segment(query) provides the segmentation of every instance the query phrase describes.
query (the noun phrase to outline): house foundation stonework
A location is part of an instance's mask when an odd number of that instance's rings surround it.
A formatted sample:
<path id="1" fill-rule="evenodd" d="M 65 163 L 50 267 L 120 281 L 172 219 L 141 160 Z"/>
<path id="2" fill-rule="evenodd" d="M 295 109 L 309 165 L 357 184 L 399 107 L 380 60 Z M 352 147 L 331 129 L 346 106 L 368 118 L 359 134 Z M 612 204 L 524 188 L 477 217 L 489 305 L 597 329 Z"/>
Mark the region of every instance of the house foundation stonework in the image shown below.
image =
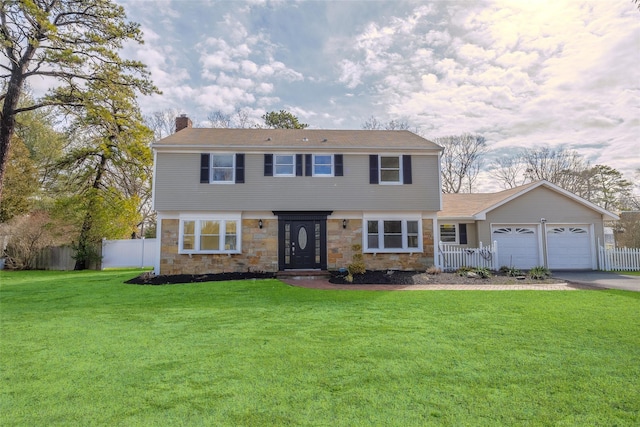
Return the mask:
<path id="1" fill-rule="evenodd" d="M 250 219 L 242 220 L 242 254 L 179 254 L 179 219 L 162 219 L 160 274 L 203 274 L 229 272 L 278 272 L 278 219 L 263 220 L 261 229 L 258 220 Z M 367 270 L 424 270 L 434 264 L 433 242 L 433 220 L 423 218 L 422 225 L 423 245 L 424 251 L 420 253 L 364 253 L 363 258 Z M 327 219 L 327 270 L 337 270 L 341 268 L 347 268 L 353 259 L 355 245 L 362 246 L 362 220 L 356 219 L 347 220 L 345 229 L 342 219 Z"/>
<path id="2" fill-rule="evenodd" d="M 201 274 L 231 272 L 276 272 L 278 268 L 278 239 L 277 220 L 263 220 L 262 228 L 259 227 L 259 221 L 251 219 L 242 221 L 242 254 L 182 254 L 178 253 L 179 241 L 179 219 L 163 219 L 162 224 L 162 231 L 160 267 L 160 274 Z"/>

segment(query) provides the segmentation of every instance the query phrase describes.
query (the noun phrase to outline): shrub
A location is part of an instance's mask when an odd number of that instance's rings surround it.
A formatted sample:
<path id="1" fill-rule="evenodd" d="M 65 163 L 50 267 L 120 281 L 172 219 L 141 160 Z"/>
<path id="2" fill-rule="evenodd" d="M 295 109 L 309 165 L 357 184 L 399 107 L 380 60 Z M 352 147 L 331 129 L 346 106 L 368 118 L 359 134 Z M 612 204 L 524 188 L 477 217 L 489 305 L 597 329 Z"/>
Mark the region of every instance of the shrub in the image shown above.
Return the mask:
<path id="1" fill-rule="evenodd" d="M 506 275 L 510 277 L 514 277 L 521 276 L 522 274 L 521 270 L 518 269 L 514 267 L 501 266 L 499 270 L 501 273 Z"/>
<path id="2" fill-rule="evenodd" d="M 551 272 L 546 267 L 542 266 L 536 266 L 529 270 L 528 275 L 531 279 L 539 280 L 543 280 L 551 276 Z"/>
<path id="3" fill-rule="evenodd" d="M 476 268 L 473 270 L 471 270 L 475 273 L 480 277 L 483 278 L 489 278 L 492 276 L 491 271 L 487 268 Z"/>
<path id="4" fill-rule="evenodd" d="M 456 270 L 456 275 L 457 274 L 460 276 L 465 276 L 473 269 L 467 266 L 464 266 Z"/>
<path id="5" fill-rule="evenodd" d="M 361 252 L 361 248 L 362 248 L 360 244 L 355 244 L 351 246 L 354 252 L 352 258 L 352 263 L 348 265 L 347 269 L 351 277 L 355 274 L 364 274 L 366 271 L 366 266 L 364 262 L 363 256 Z"/>
<path id="6" fill-rule="evenodd" d="M 430 266 L 426 271 L 426 273 L 432 275 L 436 275 L 442 273 L 442 270 L 439 268 L 435 266 Z"/>

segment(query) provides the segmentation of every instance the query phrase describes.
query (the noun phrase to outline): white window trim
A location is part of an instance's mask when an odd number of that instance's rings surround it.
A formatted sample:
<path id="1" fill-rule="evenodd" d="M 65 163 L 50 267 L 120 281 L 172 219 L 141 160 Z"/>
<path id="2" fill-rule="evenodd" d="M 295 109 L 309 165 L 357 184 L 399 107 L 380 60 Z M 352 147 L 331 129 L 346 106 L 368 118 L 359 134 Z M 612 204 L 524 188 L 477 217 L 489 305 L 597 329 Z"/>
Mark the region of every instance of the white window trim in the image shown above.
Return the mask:
<path id="1" fill-rule="evenodd" d="M 455 245 L 459 245 L 459 236 L 460 238 L 459 231 L 459 224 L 457 223 L 452 223 L 454 224 L 448 223 L 444 223 L 442 224 L 438 224 L 438 229 L 439 241 L 445 244 Z M 442 240 L 441 229 L 440 227 L 444 225 L 452 225 L 454 226 L 455 234 L 455 241 L 453 242 L 446 242 Z"/>
<path id="2" fill-rule="evenodd" d="M 209 159 L 209 184 L 215 184 L 222 185 L 235 184 L 236 178 L 236 157 L 235 153 L 209 153 L 210 158 Z M 229 181 L 214 181 L 214 171 L 215 167 L 213 165 L 213 156 L 226 156 L 231 155 L 233 160 L 232 165 L 232 179 Z"/>
<path id="3" fill-rule="evenodd" d="M 273 154 L 273 176 L 276 177 L 295 177 L 296 175 L 296 154 L 282 153 L 278 154 Z M 278 174 L 277 171 L 277 158 L 280 156 L 291 156 L 293 161 L 292 166 L 292 173 L 290 174 Z"/>
<path id="4" fill-rule="evenodd" d="M 421 253 L 424 251 L 423 246 L 423 225 L 421 216 L 392 215 L 378 216 L 375 215 L 371 216 L 364 216 L 362 229 L 363 243 L 363 253 Z M 379 245 L 384 245 L 384 232 L 383 221 L 402 221 L 402 248 L 368 248 L 368 221 L 378 221 L 378 241 Z M 412 248 L 408 246 L 407 221 L 418 221 L 418 247 Z"/>
<path id="5" fill-rule="evenodd" d="M 210 214 L 206 215 L 181 215 L 179 218 L 179 229 L 178 254 L 240 254 L 242 251 L 241 245 L 242 239 L 242 223 L 240 214 Z M 236 223 L 236 250 L 199 250 L 200 238 L 200 221 L 221 221 L 220 228 L 225 231 L 220 233 L 220 247 L 224 247 L 226 232 L 226 224 L 232 221 Z M 184 221 L 196 221 L 194 241 L 196 248 L 192 250 L 183 248 Z"/>
<path id="6" fill-rule="evenodd" d="M 335 173 L 335 159 L 333 154 L 313 154 L 312 157 L 312 176 L 315 177 L 334 177 Z M 318 174 L 315 172 L 316 160 L 316 156 L 330 156 L 331 160 L 330 166 L 332 171 L 328 174 Z"/>
<path id="7" fill-rule="evenodd" d="M 378 155 L 378 181 L 380 185 L 403 185 L 403 155 L 386 154 L 384 155 Z M 399 181 L 382 181 L 382 157 L 397 157 L 399 162 Z"/>

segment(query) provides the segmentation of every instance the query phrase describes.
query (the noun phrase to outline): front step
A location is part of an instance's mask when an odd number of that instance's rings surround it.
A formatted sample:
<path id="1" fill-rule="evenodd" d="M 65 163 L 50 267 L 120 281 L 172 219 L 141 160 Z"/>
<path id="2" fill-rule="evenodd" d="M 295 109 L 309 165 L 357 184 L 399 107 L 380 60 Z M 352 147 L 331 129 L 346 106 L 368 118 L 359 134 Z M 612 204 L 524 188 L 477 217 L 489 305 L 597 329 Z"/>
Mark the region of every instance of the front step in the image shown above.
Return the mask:
<path id="1" fill-rule="evenodd" d="M 276 273 L 276 278 L 291 279 L 329 279 L 331 276 L 330 272 L 323 270 L 284 270 Z"/>

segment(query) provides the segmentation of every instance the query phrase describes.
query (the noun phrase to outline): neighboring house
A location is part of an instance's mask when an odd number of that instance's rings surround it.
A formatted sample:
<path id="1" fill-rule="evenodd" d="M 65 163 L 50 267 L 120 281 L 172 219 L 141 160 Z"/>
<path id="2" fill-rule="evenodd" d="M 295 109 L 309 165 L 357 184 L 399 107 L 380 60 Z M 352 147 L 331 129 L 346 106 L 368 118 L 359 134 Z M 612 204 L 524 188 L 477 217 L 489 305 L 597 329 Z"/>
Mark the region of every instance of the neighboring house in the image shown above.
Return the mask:
<path id="1" fill-rule="evenodd" d="M 360 245 L 367 269 L 424 269 L 434 264 L 437 213 L 441 208 L 439 167 L 441 147 L 408 131 L 245 129 L 220 129 L 192 128 L 190 120 L 183 116 L 176 119 L 176 133 L 153 144 L 154 154 L 154 207 L 157 212 L 157 234 L 160 240 L 155 269 L 157 274 L 195 274 L 238 271 L 326 270 L 345 268 L 351 263 L 355 245 Z"/>
<path id="2" fill-rule="evenodd" d="M 617 216 L 549 182 L 542 180 L 500 192 L 483 194 L 443 194 L 443 210 L 438 213 L 439 237 L 442 242 L 476 248 L 482 242 L 485 246 L 497 241 L 499 265 L 525 269 L 537 266 L 545 266 L 551 269 L 597 269 L 597 243 L 605 244 L 604 221 L 617 220 Z"/>

